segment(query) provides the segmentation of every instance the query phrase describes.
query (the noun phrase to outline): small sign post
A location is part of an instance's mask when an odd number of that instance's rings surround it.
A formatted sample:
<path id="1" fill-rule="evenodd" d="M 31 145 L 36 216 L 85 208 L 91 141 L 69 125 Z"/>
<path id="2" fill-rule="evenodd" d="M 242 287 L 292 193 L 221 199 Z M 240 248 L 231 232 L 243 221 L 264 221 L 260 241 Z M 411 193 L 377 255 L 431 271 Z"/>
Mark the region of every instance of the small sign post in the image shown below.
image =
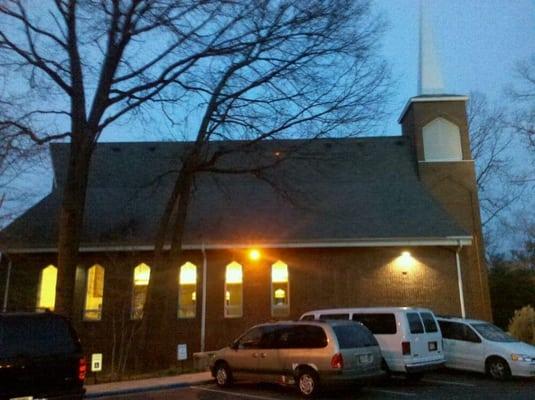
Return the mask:
<path id="1" fill-rule="evenodd" d="M 188 359 L 187 358 L 187 344 L 178 344 L 177 347 L 177 360 L 180 361 L 180 371 L 182 374 L 184 370 L 183 365 L 184 360 Z"/>
<path id="2" fill-rule="evenodd" d="M 103 357 L 102 353 L 93 353 L 91 356 L 91 372 L 93 372 L 94 376 L 95 383 L 97 383 L 97 372 L 101 372 L 102 370 L 102 361 Z"/>

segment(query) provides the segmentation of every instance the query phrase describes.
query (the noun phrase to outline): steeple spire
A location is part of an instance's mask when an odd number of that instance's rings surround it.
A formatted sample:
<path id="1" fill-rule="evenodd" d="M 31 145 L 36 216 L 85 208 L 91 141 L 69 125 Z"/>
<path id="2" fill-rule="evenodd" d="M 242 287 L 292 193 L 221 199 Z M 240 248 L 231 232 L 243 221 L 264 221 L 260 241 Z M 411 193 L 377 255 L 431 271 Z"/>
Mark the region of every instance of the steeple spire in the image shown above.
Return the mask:
<path id="1" fill-rule="evenodd" d="M 433 40 L 432 31 L 426 3 L 429 0 L 420 0 L 419 43 L 419 60 L 418 95 L 444 94 L 444 84 L 436 51 Z"/>

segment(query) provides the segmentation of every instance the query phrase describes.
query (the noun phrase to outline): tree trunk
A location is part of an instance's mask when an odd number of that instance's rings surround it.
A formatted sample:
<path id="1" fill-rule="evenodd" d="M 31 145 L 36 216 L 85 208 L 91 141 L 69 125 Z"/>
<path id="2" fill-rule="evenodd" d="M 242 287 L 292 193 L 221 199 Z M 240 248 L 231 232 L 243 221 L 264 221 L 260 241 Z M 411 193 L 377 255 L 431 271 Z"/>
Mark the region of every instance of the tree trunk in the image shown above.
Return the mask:
<path id="1" fill-rule="evenodd" d="M 76 321 L 78 319 L 73 308 L 74 300 L 74 285 L 80 238 L 83 222 L 91 149 L 86 140 L 72 140 L 70 148 L 69 161 L 64 189 L 59 222 L 58 255 L 58 272 L 56 294 L 56 311 Z"/>
<path id="2" fill-rule="evenodd" d="M 183 167 L 177 179 L 173 194 L 169 200 L 166 210 L 170 215 L 166 218 L 162 218 L 159 234 L 156 243 L 153 264 L 143 316 L 142 337 L 146 363 L 143 367 L 150 370 L 166 369 L 174 363 L 176 355 L 174 322 L 177 318 L 178 270 L 180 263 L 182 239 L 193 179 L 193 175 L 187 167 Z M 169 230 L 172 234 L 171 252 L 164 252 L 165 236 Z"/>

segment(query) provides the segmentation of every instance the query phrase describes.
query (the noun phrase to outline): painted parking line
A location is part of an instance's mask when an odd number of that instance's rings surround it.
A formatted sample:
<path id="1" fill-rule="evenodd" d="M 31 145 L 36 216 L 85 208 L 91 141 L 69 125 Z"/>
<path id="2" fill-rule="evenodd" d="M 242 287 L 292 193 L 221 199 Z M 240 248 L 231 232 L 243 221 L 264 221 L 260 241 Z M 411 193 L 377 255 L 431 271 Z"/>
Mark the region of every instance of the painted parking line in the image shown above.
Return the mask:
<path id="1" fill-rule="evenodd" d="M 220 390 L 207 387 L 203 386 L 192 386 L 189 388 L 196 390 L 206 391 L 211 392 L 234 396 L 238 397 L 255 399 L 260 400 L 279 400 L 279 399 L 272 397 L 262 396 L 250 394 L 247 394 L 235 392 L 224 390 Z"/>
<path id="2" fill-rule="evenodd" d="M 435 383 L 443 384 L 460 386 L 467 387 L 476 387 L 477 385 L 475 384 L 467 383 L 452 381 L 448 381 L 436 379 L 430 379 L 424 378 L 426 379 L 422 379 L 422 382 Z"/>
<path id="3" fill-rule="evenodd" d="M 376 392 L 385 394 L 389 394 L 398 396 L 413 397 L 417 396 L 417 394 L 415 393 L 407 392 L 392 390 L 381 389 L 371 388 L 365 388 L 364 391 L 369 392 Z"/>

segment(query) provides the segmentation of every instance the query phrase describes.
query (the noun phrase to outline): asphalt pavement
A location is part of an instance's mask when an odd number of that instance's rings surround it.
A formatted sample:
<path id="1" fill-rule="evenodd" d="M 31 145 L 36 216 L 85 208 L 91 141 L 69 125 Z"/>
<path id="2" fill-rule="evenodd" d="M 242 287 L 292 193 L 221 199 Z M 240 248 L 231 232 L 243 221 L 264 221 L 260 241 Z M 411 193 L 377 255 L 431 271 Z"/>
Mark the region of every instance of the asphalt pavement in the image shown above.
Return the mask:
<path id="1" fill-rule="evenodd" d="M 428 399 L 432 400 L 451 399 L 466 399 L 483 400 L 502 399 L 535 400 L 535 379 L 515 379 L 505 382 L 496 382 L 482 375 L 476 374 L 446 371 L 426 375 L 422 381 L 415 383 L 409 382 L 402 378 L 395 378 L 376 385 L 363 388 L 353 387 L 334 389 L 319 395 L 318 399 L 331 400 L 366 399 Z M 294 388 L 268 384 L 238 383 L 227 389 L 221 389 L 213 383 L 203 383 L 192 386 L 185 386 L 174 388 L 152 390 L 100 398 L 106 400 L 122 400 L 126 399 L 139 400 L 143 399 L 154 400 L 206 400 L 210 399 L 219 400 L 261 400 L 302 399 Z"/>

